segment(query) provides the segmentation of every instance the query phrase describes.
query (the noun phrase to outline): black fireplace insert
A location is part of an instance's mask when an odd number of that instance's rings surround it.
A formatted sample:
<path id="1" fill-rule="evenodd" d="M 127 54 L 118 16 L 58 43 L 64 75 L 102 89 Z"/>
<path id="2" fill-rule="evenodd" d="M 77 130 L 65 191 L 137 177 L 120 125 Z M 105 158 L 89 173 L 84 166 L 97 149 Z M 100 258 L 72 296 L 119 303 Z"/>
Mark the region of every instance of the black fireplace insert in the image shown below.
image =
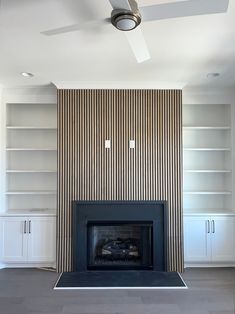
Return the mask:
<path id="1" fill-rule="evenodd" d="M 152 257 L 153 247 L 152 249 L 153 226 L 152 222 L 133 222 L 113 221 L 107 222 L 88 222 L 87 237 L 88 269 L 104 269 L 108 268 L 131 269 L 147 269 L 153 267 Z"/>
<path id="2" fill-rule="evenodd" d="M 166 202 L 162 201 L 73 201 L 73 258 L 74 264 L 73 271 L 104 270 L 154 270 L 165 271 L 167 268 L 167 264 L 165 251 L 166 247 L 166 231 L 167 209 Z"/>

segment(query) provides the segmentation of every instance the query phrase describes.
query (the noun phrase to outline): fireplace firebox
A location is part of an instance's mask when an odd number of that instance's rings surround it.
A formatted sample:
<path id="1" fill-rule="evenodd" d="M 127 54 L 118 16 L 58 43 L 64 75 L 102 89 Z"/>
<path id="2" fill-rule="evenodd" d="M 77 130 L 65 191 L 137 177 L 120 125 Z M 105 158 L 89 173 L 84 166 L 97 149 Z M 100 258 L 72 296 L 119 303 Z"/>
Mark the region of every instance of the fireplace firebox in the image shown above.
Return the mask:
<path id="1" fill-rule="evenodd" d="M 73 271 L 79 271 L 102 270 L 156 270 L 163 271 L 167 270 L 167 264 L 165 251 L 166 247 L 166 232 L 167 210 L 166 202 L 162 201 L 73 201 L 73 252 L 74 262 Z"/>
<path id="2" fill-rule="evenodd" d="M 153 226 L 152 222 L 117 222 L 112 221 L 110 222 L 89 222 L 87 226 L 88 238 L 87 246 L 88 258 L 88 269 L 104 269 L 109 268 L 116 269 L 114 268 L 124 269 L 128 268 L 137 269 L 148 269 L 153 267 L 152 262 L 152 254 L 153 250 L 152 246 Z"/>

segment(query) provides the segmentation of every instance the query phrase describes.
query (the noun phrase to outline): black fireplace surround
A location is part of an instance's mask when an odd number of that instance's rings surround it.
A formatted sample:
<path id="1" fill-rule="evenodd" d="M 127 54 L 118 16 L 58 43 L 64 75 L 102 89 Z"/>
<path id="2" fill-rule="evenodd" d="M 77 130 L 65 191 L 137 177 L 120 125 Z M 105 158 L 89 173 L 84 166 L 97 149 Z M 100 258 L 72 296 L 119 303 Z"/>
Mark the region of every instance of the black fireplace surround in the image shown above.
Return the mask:
<path id="1" fill-rule="evenodd" d="M 167 241 L 166 233 L 167 223 L 167 201 L 73 201 L 73 230 L 72 234 L 73 242 L 73 271 L 110 270 L 142 270 L 167 271 L 166 251 Z"/>

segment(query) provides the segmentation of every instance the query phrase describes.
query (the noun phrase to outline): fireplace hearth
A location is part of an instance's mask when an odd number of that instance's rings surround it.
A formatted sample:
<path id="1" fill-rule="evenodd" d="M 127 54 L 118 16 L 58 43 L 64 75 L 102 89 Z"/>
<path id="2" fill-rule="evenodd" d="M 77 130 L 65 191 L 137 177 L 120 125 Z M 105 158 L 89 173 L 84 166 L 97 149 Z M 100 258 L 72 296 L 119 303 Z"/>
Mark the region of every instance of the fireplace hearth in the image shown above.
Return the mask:
<path id="1" fill-rule="evenodd" d="M 165 251 L 166 247 L 166 232 L 167 210 L 166 202 L 162 201 L 73 201 L 73 208 L 73 271 L 80 271 L 103 270 L 142 270 L 167 271 L 167 264 Z"/>

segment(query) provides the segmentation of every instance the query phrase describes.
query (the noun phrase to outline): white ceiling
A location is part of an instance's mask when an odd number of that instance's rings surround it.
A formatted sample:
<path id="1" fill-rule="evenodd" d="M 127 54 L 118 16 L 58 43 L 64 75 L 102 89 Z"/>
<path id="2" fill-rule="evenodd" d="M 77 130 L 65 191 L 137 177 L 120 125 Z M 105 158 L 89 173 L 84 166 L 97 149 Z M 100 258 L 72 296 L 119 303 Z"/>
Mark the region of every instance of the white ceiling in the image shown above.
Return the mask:
<path id="1" fill-rule="evenodd" d="M 138 64 L 135 59 L 123 33 L 117 30 L 109 23 L 90 23 L 81 31 L 53 36 L 44 36 L 39 32 L 76 23 L 83 23 L 89 20 L 98 21 L 110 17 L 111 7 L 109 0 L 1 0 L 0 11 L 0 84 L 7 86 L 32 85 L 66 82 L 81 82 L 87 86 L 102 82 L 119 82 L 153 84 L 164 83 L 165 87 L 204 86 L 235 86 L 235 0 L 230 0 L 228 13 L 181 18 L 144 23 L 141 26 L 152 58 L 144 63 Z M 140 6 L 171 1 L 157 0 L 138 0 Z M 32 72 L 36 76 L 32 78 L 24 78 L 19 73 L 23 71 Z M 210 72 L 217 72 L 221 73 L 220 77 L 212 79 L 205 76 Z"/>

